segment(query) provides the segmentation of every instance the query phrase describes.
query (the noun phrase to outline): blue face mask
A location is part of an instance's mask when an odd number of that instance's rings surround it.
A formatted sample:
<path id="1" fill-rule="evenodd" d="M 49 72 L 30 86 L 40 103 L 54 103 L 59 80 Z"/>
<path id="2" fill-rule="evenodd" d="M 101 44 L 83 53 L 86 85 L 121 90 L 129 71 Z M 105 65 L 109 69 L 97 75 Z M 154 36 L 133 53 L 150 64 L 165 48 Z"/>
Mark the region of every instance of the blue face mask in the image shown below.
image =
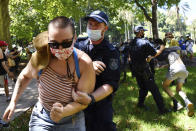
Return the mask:
<path id="1" fill-rule="evenodd" d="M 89 38 L 93 41 L 97 41 L 101 39 L 102 38 L 101 34 L 102 30 L 92 30 L 88 28 L 87 29 L 87 33 Z"/>

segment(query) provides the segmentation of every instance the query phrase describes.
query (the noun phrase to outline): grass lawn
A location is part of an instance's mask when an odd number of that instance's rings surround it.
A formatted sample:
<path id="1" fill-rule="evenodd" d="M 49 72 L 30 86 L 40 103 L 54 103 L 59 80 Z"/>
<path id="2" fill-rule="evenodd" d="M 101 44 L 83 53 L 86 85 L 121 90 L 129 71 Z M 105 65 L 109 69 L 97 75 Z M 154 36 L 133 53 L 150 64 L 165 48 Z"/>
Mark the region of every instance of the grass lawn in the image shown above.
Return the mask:
<path id="1" fill-rule="evenodd" d="M 149 107 L 149 111 L 144 111 L 136 108 L 137 99 L 138 95 L 138 88 L 135 79 L 131 77 L 131 73 L 129 71 L 127 74 L 127 79 L 124 83 L 120 83 L 119 89 L 116 93 L 113 104 L 115 112 L 114 113 L 114 121 L 117 123 L 118 131 L 196 131 L 196 116 L 190 117 L 187 116 L 187 112 L 185 108 L 183 110 L 176 112 L 172 112 L 163 116 L 159 116 L 157 108 L 151 94 L 149 93 L 146 99 L 145 104 Z M 28 131 L 28 125 L 29 119 L 31 112 L 31 108 L 29 110 L 16 119 L 10 123 L 10 127 L 6 129 L 0 129 L 0 130 L 5 131 Z M 183 89 L 187 94 L 191 101 L 196 104 L 196 86 L 195 82 L 196 78 L 196 67 L 189 67 L 188 70 L 189 72 L 188 83 L 185 84 Z M 167 107 L 171 109 L 172 102 L 170 98 L 163 91 L 161 87 L 162 80 L 163 80 L 166 73 L 166 69 L 157 69 L 156 72 L 156 81 L 164 98 Z M 175 91 L 175 86 L 171 86 L 172 90 Z M 182 104 L 184 104 L 182 100 L 178 97 Z"/>
<path id="2" fill-rule="evenodd" d="M 149 110 L 150 111 L 144 111 L 137 108 L 136 108 L 138 93 L 138 89 L 137 84 L 135 78 L 132 78 L 130 72 L 128 72 L 127 75 L 128 76 L 127 81 L 120 84 L 120 87 L 115 97 L 113 106 L 114 106 L 115 113 L 114 116 L 114 120 L 117 124 L 118 130 L 121 131 L 132 131 L 130 130 L 139 131 L 185 131 L 192 130 L 190 131 L 196 130 L 196 120 L 195 116 L 191 117 L 187 117 L 187 112 L 185 108 L 183 110 L 176 112 L 172 112 L 167 114 L 163 116 L 158 115 L 158 110 L 156 106 L 152 96 L 149 92 L 145 102 L 146 106 L 148 106 Z M 196 103 L 196 90 L 195 85 L 196 75 L 196 67 L 190 67 L 189 69 L 188 67 L 189 74 L 188 81 L 189 82 L 184 85 L 183 89 L 187 94 L 187 95 L 193 103 Z M 164 79 L 166 73 L 166 69 L 158 69 L 160 70 L 156 70 L 156 83 L 157 83 L 161 93 L 163 95 L 165 104 L 166 103 L 167 108 L 171 108 L 172 104 L 171 100 L 163 90 L 161 86 L 161 84 Z M 175 91 L 175 86 L 171 86 L 171 90 Z M 180 102 L 184 105 L 183 101 L 178 97 L 177 97 Z"/>

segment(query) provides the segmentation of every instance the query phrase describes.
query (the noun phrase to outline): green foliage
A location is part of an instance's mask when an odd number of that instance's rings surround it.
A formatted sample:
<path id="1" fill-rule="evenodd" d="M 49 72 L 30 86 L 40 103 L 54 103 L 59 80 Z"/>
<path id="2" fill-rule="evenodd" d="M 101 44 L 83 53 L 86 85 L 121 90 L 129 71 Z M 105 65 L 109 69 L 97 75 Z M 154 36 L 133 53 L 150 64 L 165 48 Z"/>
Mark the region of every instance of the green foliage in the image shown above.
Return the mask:
<path id="1" fill-rule="evenodd" d="M 50 20 L 57 16 L 63 15 L 68 17 L 72 17 L 75 20 L 77 33 L 79 33 L 79 20 L 88 14 L 92 11 L 97 9 L 105 11 L 108 14 L 110 22 L 109 30 L 107 34 L 111 35 L 114 40 L 117 41 L 120 39 L 116 36 L 124 36 L 125 30 L 129 29 L 129 32 L 132 32 L 132 27 L 139 24 L 144 25 L 146 20 L 141 9 L 136 6 L 134 0 L 93 0 L 57 0 L 53 1 L 49 0 L 10 0 L 9 6 L 11 19 L 11 23 L 10 30 L 12 38 L 16 38 L 15 42 L 16 41 L 20 42 L 20 45 L 25 44 L 29 41 L 39 33 L 45 30 L 47 30 L 47 26 Z M 169 1 L 159 0 L 158 2 L 158 6 L 164 8 L 169 8 L 173 5 L 177 5 L 180 0 L 173 0 Z M 141 5 L 146 9 L 151 18 L 151 1 L 138 0 Z M 160 26 L 162 25 L 163 31 L 174 30 L 169 28 L 171 27 L 164 26 L 164 21 L 160 20 Z M 82 20 L 82 31 L 86 31 L 86 26 L 83 22 L 85 22 Z M 127 25 L 127 29 L 125 28 L 125 24 Z"/>
<path id="2" fill-rule="evenodd" d="M 75 21 L 76 22 L 76 27 L 80 27 L 78 25 L 79 20 L 88 14 L 93 10 L 99 9 L 105 11 L 108 15 L 111 22 L 115 20 L 117 20 L 116 24 L 122 26 L 122 22 L 118 22 L 120 21 L 117 16 L 118 16 L 118 8 L 123 7 L 128 8 L 127 3 L 122 3 L 123 0 L 116 1 L 114 0 L 105 0 L 101 1 L 97 0 L 87 0 L 89 1 L 83 0 L 57 0 L 53 1 L 49 0 L 10 0 L 9 9 L 10 9 L 11 23 L 11 25 L 10 30 L 12 38 L 14 35 L 18 41 L 19 40 L 22 42 L 31 41 L 33 37 L 34 37 L 39 33 L 45 30 L 47 30 L 47 26 L 50 20 L 57 16 L 62 16 L 72 17 Z M 118 30 L 122 28 L 115 28 L 115 26 L 111 26 L 113 31 L 120 31 Z"/>
<path id="3" fill-rule="evenodd" d="M 180 15 L 180 17 L 179 21 L 176 15 L 176 12 L 171 10 L 167 13 L 169 14 L 163 14 L 165 13 L 158 12 L 158 23 L 159 31 L 162 32 L 161 35 L 163 39 L 165 33 L 167 32 L 171 32 L 174 33 L 175 36 L 185 35 L 186 31 L 186 25 L 185 20 L 186 18 L 184 16 Z"/>

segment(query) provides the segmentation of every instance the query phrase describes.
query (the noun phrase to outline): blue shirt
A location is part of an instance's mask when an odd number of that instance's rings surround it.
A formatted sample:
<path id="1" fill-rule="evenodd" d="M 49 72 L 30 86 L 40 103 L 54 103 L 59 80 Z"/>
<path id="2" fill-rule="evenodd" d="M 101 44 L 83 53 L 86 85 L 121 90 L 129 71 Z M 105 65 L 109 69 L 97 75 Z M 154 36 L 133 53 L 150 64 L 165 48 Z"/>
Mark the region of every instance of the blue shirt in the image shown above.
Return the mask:
<path id="1" fill-rule="evenodd" d="M 186 50 L 186 45 L 184 41 L 182 40 L 177 41 L 179 42 L 179 47 L 180 45 L 181 50 Z"/>

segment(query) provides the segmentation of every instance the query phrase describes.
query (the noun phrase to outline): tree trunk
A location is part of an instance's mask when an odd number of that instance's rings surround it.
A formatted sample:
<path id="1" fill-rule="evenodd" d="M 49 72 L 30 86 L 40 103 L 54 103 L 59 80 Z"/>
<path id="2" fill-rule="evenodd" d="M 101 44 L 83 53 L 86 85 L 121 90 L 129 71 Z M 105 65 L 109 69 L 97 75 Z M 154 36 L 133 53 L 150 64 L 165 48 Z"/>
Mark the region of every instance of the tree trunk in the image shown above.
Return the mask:
<path id="1" fill-rule="evenodd" d="M 130 38 L 130 34 L 129 29 L 129 25 L 127 23 L 127 42 Z"/>
<path id="2" fill-rule="evenodd" d="M 151 21 L 152 25 L 153 39 L 155 39 L 159 38 L 158 31 L 158 29 L 157 24 L 158 26 L 157 21 L 157 0 L 152 0 L 152 23 Z"/>
<path id="3" fill-rule="evenodd" d="M 126 22 L 124 23 L 125 29 L 125 42 L 127 39 L 127 27 Z"/>
<path id="4" fill-rule="evenodd" d="M 135 0 L 136 5 L 142 10 L 147 20 L 151 22 L 152 23 L 152 27 L 153 39 L 155 39 L 159 37 L 158 33 L 157 20 L 157 0 L 151 0 L 152 4 L 152 19 L 150 16 L 147 12 L 147 10 L 137 1 L 139 0 Z"/>
<path id="5" fill-rule="evenodd" d="M 80 34 L 82 34 L 82 26 L 81 17 L 79 22 L 80 28 Z"/>
<path id="6" fill-rule="evenodd" d="M 195 31 L 195 27 L 193 28 L 194 34 L 194 41 L 196 44 L 196 40 Z"/>
<path id="7" fill-rule="evenodd" d="M 8 8 L 9 0 L 0 0 L 0 40 L 7 41 L 5 42 L 10 43 L 10 34 L 9 30 L 10 22 L 10 18 Z"/>

